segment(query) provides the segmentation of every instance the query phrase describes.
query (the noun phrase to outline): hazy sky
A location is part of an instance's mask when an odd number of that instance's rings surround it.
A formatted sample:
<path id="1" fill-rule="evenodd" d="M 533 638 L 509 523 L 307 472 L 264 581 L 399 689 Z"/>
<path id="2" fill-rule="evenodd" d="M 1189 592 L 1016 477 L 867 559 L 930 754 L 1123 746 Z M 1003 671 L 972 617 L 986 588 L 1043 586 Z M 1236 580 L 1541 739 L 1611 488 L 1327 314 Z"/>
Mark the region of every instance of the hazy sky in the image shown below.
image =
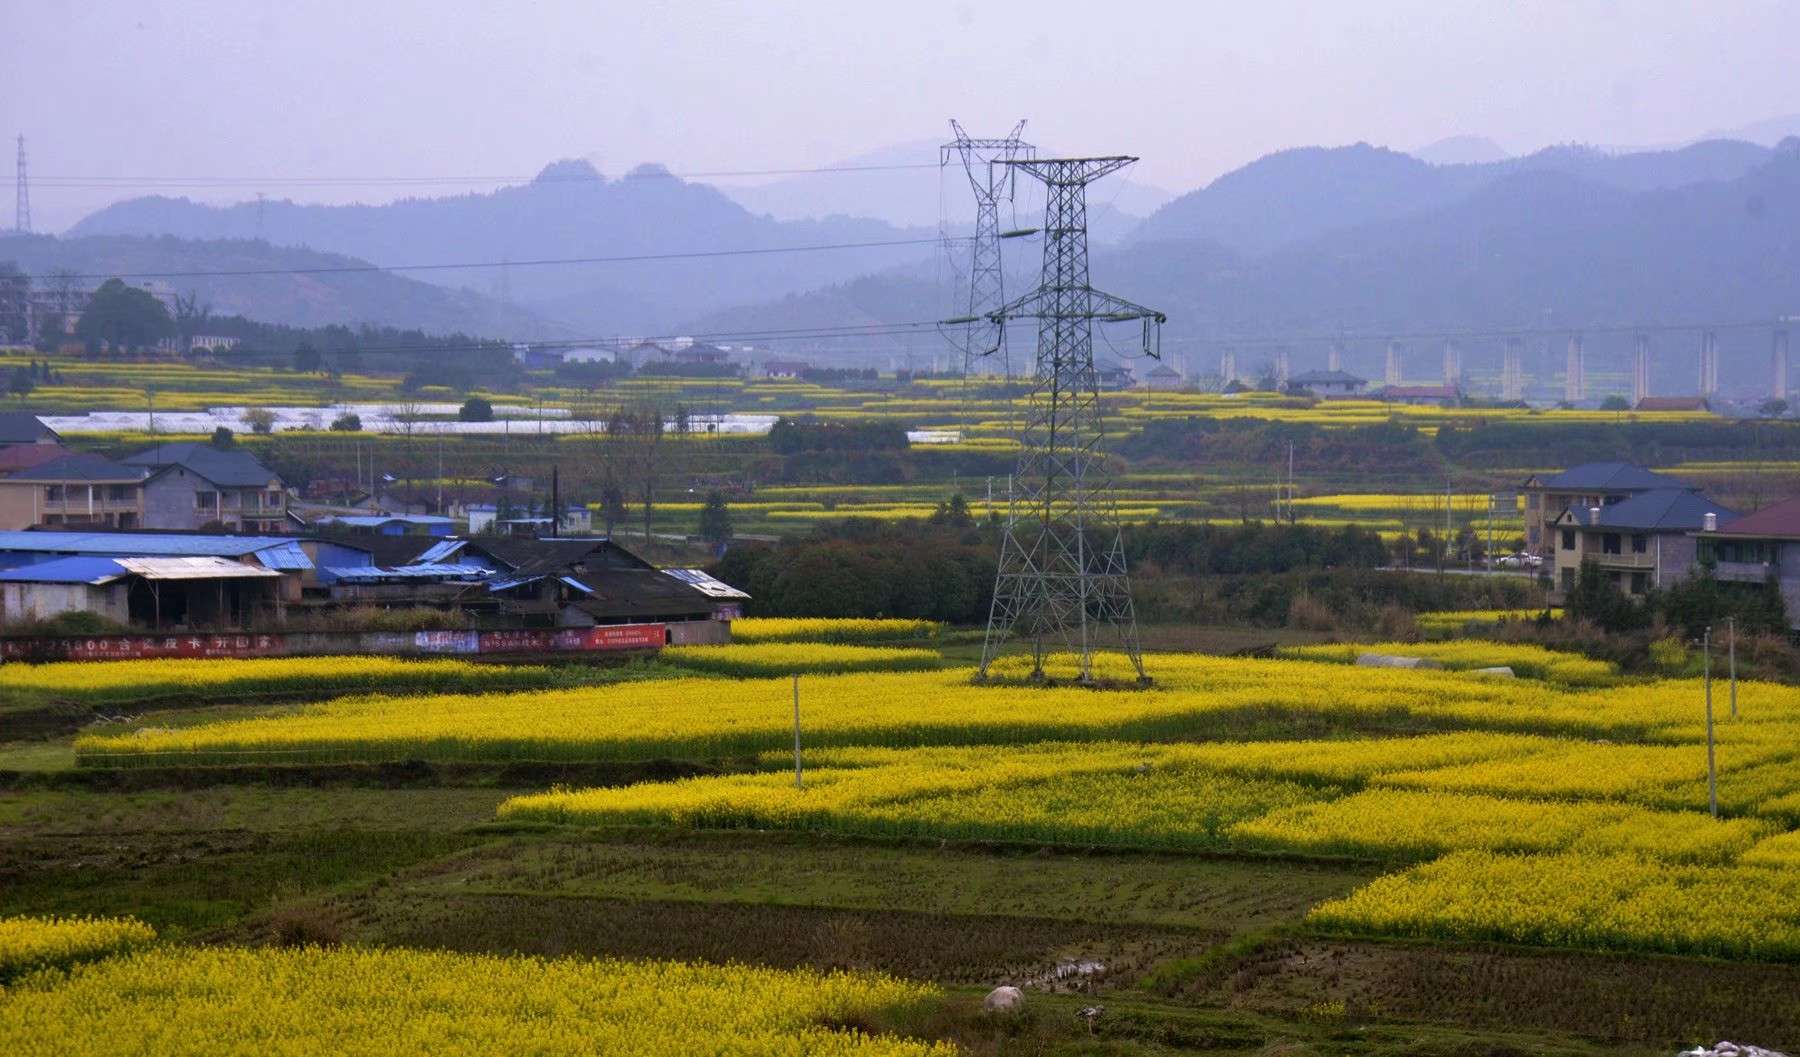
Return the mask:
<path id="1" fill-rule="evenodd" d="M 105 201 L 151 190 L 130 178 L 208 178 L 227 186 L 160 188 L 213 200 L 284 196 L 317 201 L 374 200 L 464 186 L 229 184 L 233 178 L 525 177 L 554 157 L 587 156 L 611 175 L 650 159 L 683 171 L 809 166 L 940 133 L 951 115 L 980 132 L 1029 116 L 1035 138 L 1068 150 L 1142 155 L 1136 178 L 1181 191 L 1276 148 L 1362 140 L 1406 149 L 1462 132 L 1484 135 L 1517 152 L 1554 142 L 1665 143 L 1800 110 L 1800 2 L 1506 2 L 1450 0 L 1187 3 L 724 0 L 676 3 L 581 0 L 470 4 L 405 0 L 183 0 L 0 0 L 0 133 L 28 137 L 35 227 L 56 231 Z M 116 190 L 54 185 L 57 178 L 126 178 Z"/>

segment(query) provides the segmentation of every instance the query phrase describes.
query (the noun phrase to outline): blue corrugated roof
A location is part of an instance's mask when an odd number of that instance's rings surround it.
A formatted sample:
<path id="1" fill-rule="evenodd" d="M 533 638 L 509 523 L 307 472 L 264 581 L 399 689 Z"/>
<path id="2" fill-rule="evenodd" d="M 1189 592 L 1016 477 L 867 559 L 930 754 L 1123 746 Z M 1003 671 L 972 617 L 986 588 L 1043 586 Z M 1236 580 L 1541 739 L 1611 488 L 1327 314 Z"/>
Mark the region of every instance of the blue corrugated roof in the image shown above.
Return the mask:
<path id="1" fill-rule="evenodd" d="M 423 525 L 444 525 L 453 524 L 454 520 L 447 517 L 427 515 L 330 515 L 322 516 L 317 519 L 320 523 L 341 524 L 356 527 L 375 527 L 394 522 Z"/>
<path id="2" fill-rule="evenodd" d="M 288 571 L 301 571 L 314 568 L 313 564 L 297 541 L 288 541 L 255 552 L 257 559 L 267 568 Z"/>
<path id="3" fill-rule="evenodd" d="M 375 581 L 387 579 L 419 580 L 442 579 L 452 580 L 461 579 L 478 580 L 491 574 L 491 570 L 477 565 L 423 563 L 392 567 L 365 566 L 329 569 L 329 573 L 346 582 Z"/>
<path id="4" fill-rule="evenodd" d="M 562 583 L 584 594 L 593 594 L 595 590 L 576 578 L 567 575 L 557 577 Z"/>
<path id="5" fill-rule="evenodd" d="M 63 552 L 100 555 L 185 556 L 212 556 L 237 557 L 297 542 L 295 537 L 185 534 L 96 532 L 0 531 L 0 551 Z"/>
<path id="6" fill-rule="evenodd" d="M 467 541 L 463 540 L 446 540 L 432 545 L 414 559 L 413 564 L 422 564 L 436 562 L 454 555 L 464 547 Z"/>
<path id="7" fill-rule="evenodd" d="M 13 582 L 63 583 L 93 583 L 126 575 L 126 570 L 111 558 L 78 556 L 58 559 L 26 566 L 0 571 L 0 581 Z"/>

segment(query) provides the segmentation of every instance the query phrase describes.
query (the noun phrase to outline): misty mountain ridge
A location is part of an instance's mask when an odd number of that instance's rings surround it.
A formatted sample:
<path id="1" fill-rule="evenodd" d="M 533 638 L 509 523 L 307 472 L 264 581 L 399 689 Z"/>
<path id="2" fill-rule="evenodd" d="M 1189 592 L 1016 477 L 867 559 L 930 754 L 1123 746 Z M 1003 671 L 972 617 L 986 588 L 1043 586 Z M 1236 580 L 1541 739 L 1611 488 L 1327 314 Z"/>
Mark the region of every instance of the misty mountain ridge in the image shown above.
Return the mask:
<path id="1" fill-rule="evenodd" d="M 404 199 L 381 205 L 312 205 L 283 200 L 215 206 L 156 195 L 116 203 L 80 221 L 69 235 L 168 235 L 197 240 L 263 239 L 271 243 L 344 254 L 387 266 L 447 262 L 495 262 L 493 267 L 421 274 L 483 289 L 587 332 L 663 331 L 678 319 L 720 305 L 771 298 L 927 256 L 932 247 L 917 245 L 785 254 L 725 255 L 730 251 L 931 239 L 937 229 L 900 229 L 882 221 L 845 217 L 782 221 L 754 214 L 709 185 L 681 180 L 656 164 L 641 166 L 610 180 L 584 160 L 566 160 L 550 163 L 528 184 L 450 197 Z M 709 257 L 533 267 L 534 260 L 598 257 L 653 256 L 674 253 L 715 254 Z"/>
<path id="2" fill-rule="evenodd" d="M 830 163 L 817 172 L 793 174 L 766 183 L 717 183 L 719 190 L 752 211 L 786 220 L 839 216 L 877 218 L 899 227 L 937 227 L 948 218 L 951 227 L 966 227 L 973 221 L 973 198 L 960 159 L 951 158 L 949 164 L 939 167 L 941 140 L 921 139 L 884 147 Z M 1174 197 L 1174 193 L 1130 178 L 1128 173 L 1109 180 L 1105 194 L 1099 195 L 1089 222 L 1096 240 L 1110 241 L 1124 236 L 1137 222 Z M 1042 149 L 1039 156 L 1052 156 Z"/>
<path id="3" fill-rule="evenodd" d="M 324 269 L 367 267 L 369 262 L 346 256 L 243 239 L 192 240 L 167 236 L 95 236 L 77 237 L 0 233 L 0 261 L 11 261 L 40 282 L 58 270 L 90 277 L 175 272 L 274 272 L 255 275 L 173 275 L 159 281 L 184 294 L 192 293 L 217 315 L 240 315 L 263 322 L 312 327 L 334 324 L 372 324 L 485 337 L 550 338 L 571 336 L 569 330 L 528 311 L 465 289 L 455 289 L 381 271 L 318 271 Z M 282 269 L 306 270 L 307 274 L 279 274 Z M 98 286 L 100 278 L 81 280 L 87 286 Z"/>
<path id="4" fill-rule="evenodd" d="M 1267 253 L 1338 229 L 1398 217 L 1449 204 L 1509 176 L 1534 170 L 1561 173 L 1628 190 L 1647 190 L 1738 178 L 1770 157 L 1773 149 L 1742 141 L 1709 141 L 1674 150 L 1619 155 L 1577 145 L 1547 147 L 1530 155 L 1485 163 L 1433 165 L 1412 155 L 1363 143 L 1342 147 L 1304 147 L 1273 153 L 1219 178 L 1206 187 L 1177 198 L 1151 215 L 1133 235 L 1135 241 L 1207 238 L 1250 254 Z"/>
<path id="5" fill-rule="evenodd" d="M 1094 284 L 1168 313 L 1164 356 L 1193 373 L 1216 369 L 1217 339 L 1421 331 L 1748 321 L 1800 314 L 1800 141 L 1795 141 L 1735 178 L 1634 190 L 1647 177 L 1633 167 L 1607 181 L 1552 165 L 1519 166 L 1457 197 L 1398 215 L 1345 223 L 1318 201 L 1309 214 L 1332 221 L 1328 229 L 1262 254 L 1203 238 L 1148 240 L 1094 251 Z M 903 283 L 886 277 L 705 317 L 707 329 L 754 328 L 773 318 L 790 327 L 925 318 L 949 311 Z M 1726 377 L 1759 378 L 1767 363 L 1767 332 L 1730 331 L 1720 334 Z M 1691 365 L 1661 338 L 1658 392 L 1692 392 Z M 1381 151 L 1365 169 L 1389 173 L 1401 188 L 1416 186 L 1422 162 Z M 1588 341 L 1594 372 L 1628 352 L 1629 335 L 1592 335 Z M 1411 350 L 1412 377 L 1430 378 L 1439 349 Z M 1465 348 L 1471 370 L 1497 362 L 1497 343 Z M 1369 179 L 1351 206 L 1395 195 L 1393 188 Z M 1351 369 L 1378 370 L 1379 348 L 1352 350 Z M 1324 361 L 1321 344 L 1296 360 L 1296 370 Z M 1015 357 L 1028 354 L 1031 337 L 1018 333 Z M 1009 291 L 1032 278 L 1010 271 Z M 1555 370 L 1554 354 L 1545 352 L 1540 369 Z M 1586 152 L 1560 154 L 1587 166 Z M 1306 159 L 1335 152 L 1286 152 Z M 1376 148 L 1340 149 L 1358 155 Z"/>

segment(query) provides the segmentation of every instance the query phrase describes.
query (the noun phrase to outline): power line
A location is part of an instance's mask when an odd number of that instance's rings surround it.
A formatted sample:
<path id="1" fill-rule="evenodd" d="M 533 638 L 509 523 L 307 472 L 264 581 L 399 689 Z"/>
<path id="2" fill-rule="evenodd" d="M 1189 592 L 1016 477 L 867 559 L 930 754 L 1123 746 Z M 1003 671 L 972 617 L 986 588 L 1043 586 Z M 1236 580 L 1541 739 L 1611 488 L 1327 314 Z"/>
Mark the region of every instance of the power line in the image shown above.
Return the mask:
<path id="1" fill-rule="evenodd" d="M 337 274 L 415 271 L 437 271 L 508 267 L 530 267 L 652 262 L 668 260 L 703 259 L 928 245 L 939 245 L 943 240 L 939 237 L 818 244 L 781 247 L 764 247 L 584 257 L 425 263 L 389 265 L 367 264 L 280 268 L 82 273 L 32 277 L 36 279 L 54 278 L 60 280 L 232 277 Z"/>
<path id="2" fill-rule="evenodd" d="M 511 352 L 515 346 L 526 346 L 535 351 L 556 351 L 598 346 L 614 346 L 624 348 L 641 343 L 671 342 L 683 339 L 706 341 L 778 342 L 791 341 L 849 339 L 920 334 L 938 326 L 936 319 L 875 324 L 755 330 L 728 330 L 655 335 L 615 335 L 530 341 L 499 339 L 391 344 L 321 349 L 326 356 L 353 353 L 357 355 L 471 351 Z"/>
<path id="3" fill-rule="evenodd" d="M 426 186 L 456 184 L 527 184 L 537 182 L 624 182 L 629 180 L 667 178 L 682 179 L 864 173 L 938 168 L 924 162 L 862 165 L 836 165 L 790 168 L 672 171 L 665 169 L 634 170 L 608 181 L 603 176 L 582 174 L 401 176 L 311 176 L 275 177 L 241 176 L 60 175 L 40 176 L 37 185 L 64 188 L 109 188 L 162 187 L 191 188 L 238 187 Z"/>
<path id="4" fill-rule="evenodd" d="M 1683 333 L 1706 330 L 1768 329 L 1771 325 L 1783 326 L 1797 321 L 1792 317 L 1771 317 L 1766 319 L 1719 322 L 1621 324 L 1566 324 L 1554 326 L 1507 327 L 1405 331 L 1328 332 L 1324 333 L 1250 336 L 1189 336 L 1166 339 L 1168 344 L 1199 346 L 1216 345 L 1263 348 L 1283 345 L 1361 342 L 1456 340 L 1563 337 L 1571 334 L 1598 335 Z"/>

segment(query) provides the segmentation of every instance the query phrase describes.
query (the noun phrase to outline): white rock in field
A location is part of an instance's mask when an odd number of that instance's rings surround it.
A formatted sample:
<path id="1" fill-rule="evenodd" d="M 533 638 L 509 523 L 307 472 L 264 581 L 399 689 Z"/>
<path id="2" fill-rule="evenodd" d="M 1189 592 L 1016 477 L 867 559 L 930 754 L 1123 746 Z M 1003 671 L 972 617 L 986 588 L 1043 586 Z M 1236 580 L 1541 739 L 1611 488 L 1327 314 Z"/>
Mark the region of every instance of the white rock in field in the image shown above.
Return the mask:
<path id="1" fill-rule="evenodd" d="M 1417 669 L 1443 669 L 1443 664 L 1437 660 L 1426 658 L 1374 653 L 1364 653 L 1358 655 L 1355 662 L 1358 666 Z"/>
<path id="2" fill-rule="evenodd" d="M 1012 986 L 995 987 L 984 999 L 983 1010 L 990 1013 L 1014 1013 L 1022 1011 L 1024 1007 L 1024 994 L 1019 988 Z"/>
<path id="3" fill-rule="evenodd" d="M 1683 1051 L 1678 1057 L 1786 1057 L 1784 1053 L 1752 1045 L 1735 1043 L 1723 1040 L 1710 1047 L 1699 1046 L 1687 1051 Z"/>
<path id="4" fill-rule="evenodd" d="M 1510 666 L 1496 666 L 1476 669 L 1473 670 L 1473 674 L 1508 679 L 1516 678 L 1516 674 Z"/>

